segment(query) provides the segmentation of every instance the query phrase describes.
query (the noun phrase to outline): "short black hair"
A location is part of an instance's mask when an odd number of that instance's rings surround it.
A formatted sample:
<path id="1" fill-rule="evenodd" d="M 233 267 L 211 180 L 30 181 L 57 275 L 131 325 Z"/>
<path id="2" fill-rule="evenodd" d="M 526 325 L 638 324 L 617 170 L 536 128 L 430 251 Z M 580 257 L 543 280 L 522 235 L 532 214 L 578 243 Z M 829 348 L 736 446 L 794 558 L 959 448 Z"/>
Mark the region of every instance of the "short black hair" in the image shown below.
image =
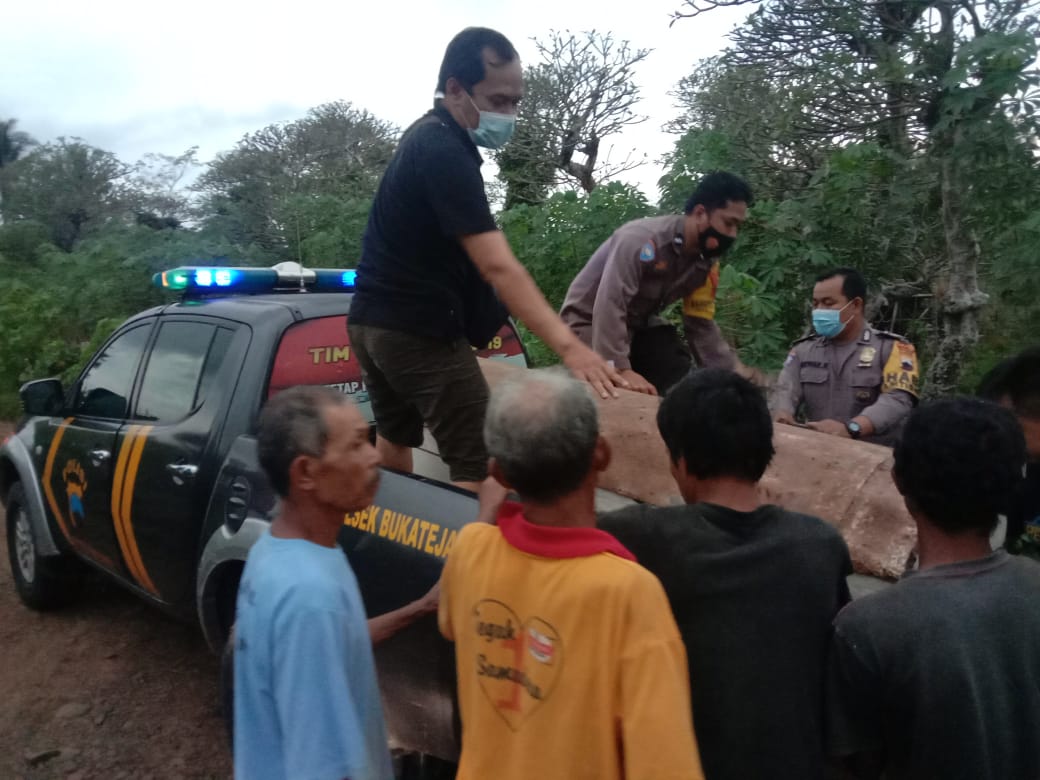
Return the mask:
<path id="1" fill-rule="evenodd" d="M 300 455 L 319 457 L 323 454 L 328 438 L 328 430 L 323 411 L 328 407 L 349 403 L 345 395 L 325 386 L 296 386 L 280 392 L 267 402 L 260 415 L 257 427 L 258 460 L 271 485 L 279 496 L 286 497 L 289 493 L 289 473 L 292 462 Z"/>
<path id="2" fill-rule="evenodd" d="M 1013 491 L 1022 479 L 1026 455 L 1024 436 L 1016 418 L 1006 409 L 988 401 L 962 397 L 932 401 L 919 407 L 909 415 L 901 440 L 895 445 L 893 474 L 898 487 L 912 508 L 925 516 L 934 526 L 951 535 L 974 531 L 987 536 L 996 525 L 999 514 L 1006 513 Z"/>
<path id="3" fill-rule="evenodd" d="M 447 80 L 453 76 L 467 92 L 472 90 L 474 85 L 484 80 L 486 76 L 482 50 L 489 47 L 505 63 L 511 62 L 519 56 L 511 42 L 502 34 L 492 29 L 481 27 L 468 27 L 456 35 L 448 45 L 441 63 L 436 90 L 440 93 L 445 93 Z"/>
<path id="4" fill-rule="evenodd" d="M 658 428 L 674 464 L 685 457 L 687 473 L 701 479 L 725 476 L 756 482 L 762 477 L 774 454 L 772 421 L 764 395 L 754 384 L 731 371 L 722 369 L 700 369 L 688 375 L 670 390 L 661 403 L 657 415 Z"/>
<path id="5" fill-rule="evenodd" d="M 867 284 L 863 275 L 857 270 L 850 267 L 839 267 L 825 271 L 817 276 L 814 283 L 818 284 L 836 277 L 842 277 L 842 293 L 849 302 L 857 297 L 866 302 L 867 296 Z"/>
<path id="6" fill-rule="evenodd" d="M 729 202 L 743 202 L 750 207 L 753 203 L 753 194 L 749 184 L 739 176 L 725 171 L 714 171 L 703 177 L 698 183 L 694 191 L 686 202 L 685 213 L 690 214 L 697 205 L 703 205 L 708 212 L 722 208 Z"/>
<path id="7" fill-rule="evenodd" d="M 1016 414 L 1022 417 L 1040 420 L 1040 344 L 1029 348 L 999 363 L 984 376 L 980 382 L 977 392 L 979 396 L 999 403 L 1007 400 Z"/>

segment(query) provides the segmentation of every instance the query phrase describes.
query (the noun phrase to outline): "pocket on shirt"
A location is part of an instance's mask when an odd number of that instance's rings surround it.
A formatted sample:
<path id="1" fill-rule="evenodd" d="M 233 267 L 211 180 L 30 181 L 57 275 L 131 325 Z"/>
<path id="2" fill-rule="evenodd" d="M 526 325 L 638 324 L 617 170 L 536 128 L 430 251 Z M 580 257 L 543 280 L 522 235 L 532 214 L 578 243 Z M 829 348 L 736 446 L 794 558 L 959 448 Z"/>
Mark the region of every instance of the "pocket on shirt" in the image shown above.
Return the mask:
<path id="1" fill-rule="evenodd" d="M 829 371 L 827 367 L 811 366 L 803 366 L 800 367 L 799 379 L 802 384 L 821 384 L 826 383 L 829 379 Z"/>
<path id="2" fill-rule="evenodd" d="M 874 402 L 879 394 L 880 379 L 874 371 L 865 370 L 853 370 L 852 374 L 849 379 L 849 386 L 857 403 L 866 406 Z"/>

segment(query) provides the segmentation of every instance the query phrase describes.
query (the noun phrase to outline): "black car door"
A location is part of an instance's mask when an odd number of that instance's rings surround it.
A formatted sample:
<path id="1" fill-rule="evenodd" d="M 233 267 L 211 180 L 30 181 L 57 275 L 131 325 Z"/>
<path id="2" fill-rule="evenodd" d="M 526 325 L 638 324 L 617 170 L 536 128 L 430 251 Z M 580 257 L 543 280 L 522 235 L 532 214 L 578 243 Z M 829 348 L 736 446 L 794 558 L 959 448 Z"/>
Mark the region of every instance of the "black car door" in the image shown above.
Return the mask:
<path id="1" fill-rule="evenodd" d="M 112 519 L 112 480 L 118 431 L 126 422 L 135 380 L 155 319 L 134 322 L 116 333 L 98 353 L 72 389 L 64 418 L 57 426 L 46 455 L 42 482 L 50 513 L 63 536 L 80 555 L 124 578 L 129 577 L 131 571 L 127 566 L 128 543 Z"/>
<path id="2" fill-rule="evenodd" d="M 246 347 L 231 349 L 236 338 L 248 340 L 248 329 L 218 318 L 170 316 L 161 320 L 141 378 L 131 418 L 118 435 L 119 457 L 115 464 L 113 507 L 119 506 L 116 521 L 134 541 L 130 568 L 140 586 L 162 602 L 172 604 L 193 604 L 195 570 L 200 534 L 212 481 L 219 464 L 207 463 L 214 439 L 220 432 L 224 402 L 230 395 L 239 365 L 228 365 L 228 355 L 234 353 L 239 361 Z"/>

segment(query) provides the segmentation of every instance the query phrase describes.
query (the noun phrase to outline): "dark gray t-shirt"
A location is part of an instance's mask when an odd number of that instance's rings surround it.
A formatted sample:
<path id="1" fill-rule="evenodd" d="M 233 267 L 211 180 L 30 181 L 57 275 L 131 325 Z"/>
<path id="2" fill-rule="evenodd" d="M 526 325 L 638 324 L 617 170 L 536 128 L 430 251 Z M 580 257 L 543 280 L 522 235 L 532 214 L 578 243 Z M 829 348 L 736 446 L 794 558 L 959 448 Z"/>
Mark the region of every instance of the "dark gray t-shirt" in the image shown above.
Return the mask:
<path id="1" fill-rule="evenodd" d="M 662 508 L 636 505 L 601 517 L 598 526 L 614 535 L 662 582 L 687 649 L 694 723 L 705 775 L 709 780 L 812 779 L 824 776 L 823 718 L 826 657 L 833 617 L 849 599 L 846 577 L 852 570 L 847 547 L 839 533 L 823 521 L 768 505 L 747 514 L 710 504 Z"/>
<path id="2" fill-rule="evenodd" d="M 936 567 L 910 574 L 894 587 L 851 603 L 836 617 L 830 667 L 828 697 L 831 753 L 838 756 L 882 750 L 887 779 L 942 780 L 1023 780 L 1040 778 L 1040 564 L 999 551 L 986 558 Z"/>

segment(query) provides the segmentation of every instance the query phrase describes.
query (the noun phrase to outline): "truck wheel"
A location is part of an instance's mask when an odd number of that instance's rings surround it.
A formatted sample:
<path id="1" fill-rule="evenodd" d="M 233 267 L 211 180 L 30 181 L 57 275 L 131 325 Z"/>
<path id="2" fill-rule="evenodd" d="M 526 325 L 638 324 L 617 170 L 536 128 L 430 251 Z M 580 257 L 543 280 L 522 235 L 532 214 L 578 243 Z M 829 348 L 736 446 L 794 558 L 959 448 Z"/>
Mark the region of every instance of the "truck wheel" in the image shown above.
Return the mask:
<path id="1" fill-rule="evenodd" d="M 220 692 L 223 718 L 230 749 L 234 751 L 234 650 L 235 628 L 233 624 L 221 654 L 220 675 Z"/>
<path id="2" fill-rule="evenodd" d="M 79 562 L 67 556 L 42 557 L 39 553 L 26 505 L 23 488 L 17 482 L 10 490 L 6 509 L 8 557 L 16 589 L 21 600 L 32 609 L 44 611 L 56 608 L 68 603 L 79 590 L 78 586 L 82 571 Z"/>

